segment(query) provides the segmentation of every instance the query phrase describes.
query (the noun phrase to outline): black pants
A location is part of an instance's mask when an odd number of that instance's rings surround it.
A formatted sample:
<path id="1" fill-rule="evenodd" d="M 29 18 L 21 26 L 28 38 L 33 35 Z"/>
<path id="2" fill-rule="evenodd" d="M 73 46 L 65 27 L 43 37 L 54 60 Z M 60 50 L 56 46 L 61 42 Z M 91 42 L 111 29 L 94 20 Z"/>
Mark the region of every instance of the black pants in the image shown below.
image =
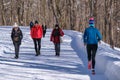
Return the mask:
<path id="1" fill-rule="evenodd" d="M 43 37 L 45 37 L 46 31 L 45 29 L 43 32 Z"/>
<path id="2" fill-rule="evenodd" d="M 55 47 L 56 56 L 60 56 L 60 43 L 54 43 Z"/>
<path id="3" fill-rule="evenodd" d="M 16 42 L 15 44 L 14 42 L 15 52 L 15 56 L 18 57 L 19 57 L 19 50 L 20 44 Z"/>
<path id="4" fill-rule="evenodd" d="M 40 53 L 41 45 L 41 38 L 37 39 L 34 38 L 33 41 L 34 41 L 34 45 L 36 53 L 36 55 L 39 51 Z"/>
<path id="5" fill-rule="evenodd" d="M 98 46 L 97 44 L 88 44 L 87 47 L 88 60 L 88 61 L 92 61 L 92 67 L 94 70 L 95 66 L 95 59 L 96 53 Z"/>

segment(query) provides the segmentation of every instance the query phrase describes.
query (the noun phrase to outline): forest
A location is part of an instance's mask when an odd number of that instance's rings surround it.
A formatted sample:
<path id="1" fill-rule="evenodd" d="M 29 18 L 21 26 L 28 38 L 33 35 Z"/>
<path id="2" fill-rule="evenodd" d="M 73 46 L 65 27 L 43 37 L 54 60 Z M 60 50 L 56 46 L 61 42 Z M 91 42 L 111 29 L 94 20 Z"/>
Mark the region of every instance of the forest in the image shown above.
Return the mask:
<path id="1" fill-rule="evenodd" d="M 29 26 L 30 21 L 33 21 L 38 20 L 40 24 L 46 24 L 48 28 L 53 28 L 56 23 L 58 23 L 62 29 L 71 30 L 75 30 L 80 32 L 84 32 L 85 28 L 87 28 L 89 23 L 88 22 L 90 17 L 94 17 L 95 21 L 95 27 L 99 29 L 102 34 L 103 38 L 103 41 L 111 45 L 111 46 L 114 50 L 114 47 L 119 47 L 120 49 L 120 0 L 0 0 L 0 26 L 12 26 L 16 21 L 19 25 L 20 26 Z"/>

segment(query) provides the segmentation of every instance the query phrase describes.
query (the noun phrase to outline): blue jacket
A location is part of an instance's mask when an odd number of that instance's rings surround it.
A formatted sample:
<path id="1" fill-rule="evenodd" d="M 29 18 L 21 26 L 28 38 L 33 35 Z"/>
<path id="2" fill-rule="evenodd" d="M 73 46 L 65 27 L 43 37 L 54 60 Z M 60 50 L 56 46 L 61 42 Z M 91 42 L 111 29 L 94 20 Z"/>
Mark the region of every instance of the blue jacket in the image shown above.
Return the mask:
<path id="1" fill-rule="evenodd" d="M 86 28 L 83 36 L 84 42 L 84 43 L 89 44 L 98 44 L 98 40 L 99 42 L 102 38 L 102 36 L 99 31 L 99 30 L 94 27 L 91 26 L 91 27 Z"/>

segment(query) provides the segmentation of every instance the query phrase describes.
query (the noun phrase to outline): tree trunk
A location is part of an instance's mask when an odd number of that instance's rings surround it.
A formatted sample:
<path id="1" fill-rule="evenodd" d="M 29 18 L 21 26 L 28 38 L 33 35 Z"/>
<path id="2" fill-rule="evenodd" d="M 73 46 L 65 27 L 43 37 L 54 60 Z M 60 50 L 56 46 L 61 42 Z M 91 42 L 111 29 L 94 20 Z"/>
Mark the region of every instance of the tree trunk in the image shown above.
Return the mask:
<path id="1" fill-rule="evenodd" d="M 2 21 L 2 25 L 6 25 L 5 13 L 4 8 L 4 4 L 3 0 L 1 0 L 0 4 L 1 2 L 1 11 Z"/>

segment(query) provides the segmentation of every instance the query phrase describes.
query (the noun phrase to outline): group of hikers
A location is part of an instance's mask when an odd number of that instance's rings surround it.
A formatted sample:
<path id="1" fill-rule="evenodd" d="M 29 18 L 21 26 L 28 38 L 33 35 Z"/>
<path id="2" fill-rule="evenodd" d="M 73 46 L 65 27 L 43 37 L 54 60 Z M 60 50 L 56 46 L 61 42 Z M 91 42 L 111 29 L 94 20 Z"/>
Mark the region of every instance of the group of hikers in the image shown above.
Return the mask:
<path id="1" fill-rule="evenodd" d="M 100 32 L 96 27 L 95 29 L 95 25 L 94 18 L 92 17 L 90 17 L 89 22 L 89 27 L 85 29 L 83 36 L 84 44 L 86 47 L 87 51 L 88 65 L 88 69 L 92 69 L 92 74 L 95 74 L 95 58 L 98 46 L 98 41 L 99 43 L 102 39 L 102 36 Z M 46 25 L 42 25 L 42 26 L 39 24 L 37 20 L 33 23 L 31 20 L 30 25 L 30 34 L 32 39 L 33 39 L 35 51 L 36 52 L 35 56 L 37 56 L 41 54 L 40 49 L 41 51 L 41 41 L 42 37 L 45 37 L 47 27 Z M 15 58 L 18 59 L 19 57 L 19 47 L 20 47 L 23 36 L 22 32 L 18 25 L 17 24 L 16 22 L 13 26 L 14 26 L 11 33 L 11 37 L 15 48 Z M 51 41 L 54 43 L 55 49 L 55 56 L 60 56 L 60 37 L 63 36 L 64 36 L 64 32 L 63 31 L 60 27 L 59 24 L 56 24 L 54 27 L 54 28 L 51 33 L 50 40 Z"/>
<path id="2" fill-rule="evenodd" d="M 42 25 L 42 26 L 39 24 L 37 20 L 33 23 L 31 20 L 30 25 L 30 35 L 33 40 L 34 44 L 35 52 L 35 56 L 36 56 L 40 55 L 41 51 L 40 53 L 41 47 L 41 40 L 43 36 L 44 38 L 46 33 L 47 27 L 46 25 Z M 15 57 L 13 58 L 18 59 L 19 57 L 19 48 L 21 44 L 23 36 L 22 32 L 18 25 L 17 24 L 16 22 L 13 26 L 12 33 L 11 31 L 11 36 L 15 49 Z M 61 28 L 60 28 L 58 24 L 56 24 L 52 32 L 51 33 L 50 42 L 51 40 L 54 44 L 55 48 L 55 54 L 56 56 L 60 56 L 60 45 L 61 41 L 60 43 L 60 37 L 64 35 L 64 33 Z"/>

